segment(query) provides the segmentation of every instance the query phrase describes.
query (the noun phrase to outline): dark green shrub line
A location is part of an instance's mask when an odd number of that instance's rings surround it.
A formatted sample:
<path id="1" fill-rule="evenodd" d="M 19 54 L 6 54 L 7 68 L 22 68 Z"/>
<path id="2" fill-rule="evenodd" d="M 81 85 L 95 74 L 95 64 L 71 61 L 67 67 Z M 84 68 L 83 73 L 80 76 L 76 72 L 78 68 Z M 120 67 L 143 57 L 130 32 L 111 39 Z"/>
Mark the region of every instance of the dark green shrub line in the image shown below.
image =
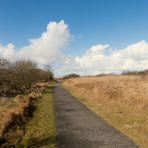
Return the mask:
<path id="1" fill-rule="evenodd" d="M 73 78 L 80 77 L 80 75 L 76 74 L 69 74 L 65 76 L 64 75 L 63 79 L 68 79 Z"/>

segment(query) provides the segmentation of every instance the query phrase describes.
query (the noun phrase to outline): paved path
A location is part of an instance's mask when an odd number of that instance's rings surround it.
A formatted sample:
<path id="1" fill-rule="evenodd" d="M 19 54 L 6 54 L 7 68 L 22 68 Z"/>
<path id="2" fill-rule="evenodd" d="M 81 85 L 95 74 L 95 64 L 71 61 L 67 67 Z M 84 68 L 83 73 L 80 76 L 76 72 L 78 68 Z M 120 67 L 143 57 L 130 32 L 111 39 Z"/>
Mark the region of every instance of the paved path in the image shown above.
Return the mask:
<path id="1" fill-rule="evenodd" d="M 53 91 L 55 110 L 56 114 L 57 134 L 58 132 L 57 141 L 57 148 L 137 148 L 137 146 L 125 136 L 109 125 L 101 118 L 97 116 L 87 108 L 81 103 L 78 101 L 59 85 L 58 84 L 54 87 Z"/>

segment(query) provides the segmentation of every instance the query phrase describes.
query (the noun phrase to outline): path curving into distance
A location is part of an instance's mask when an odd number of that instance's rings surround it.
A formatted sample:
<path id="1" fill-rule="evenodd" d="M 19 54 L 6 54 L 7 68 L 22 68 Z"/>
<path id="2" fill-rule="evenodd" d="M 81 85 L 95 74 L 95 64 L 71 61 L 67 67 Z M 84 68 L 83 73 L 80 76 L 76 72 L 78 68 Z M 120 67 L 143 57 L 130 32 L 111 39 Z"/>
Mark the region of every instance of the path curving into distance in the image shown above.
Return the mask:
<path id="1" fill-rule="evenodd" d="M 53 90 L 54 103 L 56 119 L 57 133 L 57 148 L 137 148 L 136 144 L 135 144 L 124 135 L 112 127 L 107 123 L 100 117 L 96 115 L 86 107 L 80 102 L 75 99 L 75 97 L 71 96 L 70 93 L 60 86 L 60 84 L 56 84 Z"/>

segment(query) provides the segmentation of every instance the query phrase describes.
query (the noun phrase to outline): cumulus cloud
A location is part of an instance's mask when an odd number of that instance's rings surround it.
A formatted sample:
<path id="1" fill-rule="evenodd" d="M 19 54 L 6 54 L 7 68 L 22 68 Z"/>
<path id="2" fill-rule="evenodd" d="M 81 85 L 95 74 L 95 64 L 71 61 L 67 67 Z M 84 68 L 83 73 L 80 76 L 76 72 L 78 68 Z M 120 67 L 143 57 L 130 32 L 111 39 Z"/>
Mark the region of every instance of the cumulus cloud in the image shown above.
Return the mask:
<path id="1" fill-rule="evenodd" d="M 68 26 L 63 22 L 65 21 L 62 21 L 58 23 L 54 22 L 52 22 L 47 25 L 47 31 L 43 33 L 42 33 L 41 37 L 35 39 L 31 39 L 30 42 L 31 43 L 27 46 L 22 48 L 19 53 L 18 52 L 19 57 L 24 57 L 24 56 L 35 61 L 37 61 L 41 64 L 44 65 L 52 62 L 60 55 L 61 49 L 63 49 L 68 43 L 70 38 L 70 34 L 68 30 Z"/>
<path id="2" fill-rule="evenodd" d="M 134 44 L 130 45 L 126 48 L 117 50 L 113 50 L 109 45 L 103 45 L 99 44 L 91 47 L 90 49 L 86 50 L 85 54 L 81 56 L 71 57 L 67 56 L 66 58 L 65 56 L 65 64 L 61 67 L 61 71 L 66 72 L 71 72 L 75 73 L 75 72 L 80 74 L 85 75 L 104 73 L 111 73 L 116 72 L 114 73 L 119 73 L 123 71 L 130 70 L 141 70 L 148 69 L 148 43 L 145 41 L 141 41 Z"/>
<path id="3" fill-rule="evenodd" d="M 15 58 L 16 54 L 15 47 L 13 44 L 9 43 L 8 45 L 4 46 L 3 47 L 0 43 L 0 58 L 10 59 Z"/>
<path id="4" fill-rule="evenodd" d="M 61 51 L 69 42 L 70 38 L 70 34 L 68 28 L 68 27 L 64 22 L 63 20 L 58 23 L 56 22 L 50 22 L 47 26 L 47 30 L 41 34 L 42 35 L 38 38 L 32 39 L 29 40 L 29 45 L 26 46 L 21 48 L 20 50 L 16 50 L 13 44 L 8 44 L 8 45 L 4 47 L 5 46 L 0 45 L 0 58 L 13 59 L 21 58 L 30 59 L 38 63 L 42 66 L 49 64 L 55 61 L 60 55 Z"/>
<path id="5" fill-rule="evenodd" d="M 141 70 L 148 69 L 148 43 L 145 41 L 140 41 L 136 43 L 132 44 L 125 48 L 116 50 L 111 48 L 109 45 L 103 45 L 101 44 L 95 45 L 86 50 L 82 56 L 78 56 L 66 55 L 64 49 L 68 44 L 72 35 L 70 33 L 67 25 L 63 20 L 59 22 L 50 22 L 47 26 L 46 31 L 42 33 L 40 37 L 29 40 L 29 44 L 19 50 L 17 50 L 15 46 L 11 43 L 5 46 L 0 44 L 0 58 L 4 58 L 12 60 L 20 58 L 26 59 L 30 59 L 38 63 L 40 67 L 44 67 L 47 65 L 51 65 L 55 71 L 55 75 L 63 75 L 69 73 L 77 73 L 83 75 L 89 75 L 103 73 L 110 73 L 114 72 L 119 73 L 123 71 L 130 70 Z"/>

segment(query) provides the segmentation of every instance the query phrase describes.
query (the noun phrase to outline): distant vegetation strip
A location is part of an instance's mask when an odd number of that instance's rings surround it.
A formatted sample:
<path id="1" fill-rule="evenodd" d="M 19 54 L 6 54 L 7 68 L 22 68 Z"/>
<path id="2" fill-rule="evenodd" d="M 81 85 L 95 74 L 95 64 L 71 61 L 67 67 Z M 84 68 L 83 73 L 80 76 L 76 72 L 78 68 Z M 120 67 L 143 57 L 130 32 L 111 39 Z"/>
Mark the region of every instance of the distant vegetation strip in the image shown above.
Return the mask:
<path id="1" fill-rule="evenodd" d="M 129 76 L 126 72 L 126 75 L 110 75 L 91 77 L 84 77 L 67 79 L 63 81 L 63 86 L 67 89 L 83 103 L 94 112 L 103 118 L 109 123 L 116 128 L 121 131 L 135 141 L 139 146 L 143 148 L 147 148 L 148 144 L 148 116 L 148 73 L 144 72 L 146 73 L 142 73 L 134 75 L 130 74 Z"/>
<path id="2" fill-rule="evenodd" d="M 80 77 L 80 75 L 76 74 L 70 74 L 63 76 L 62 80 L 63 79 L 68 79 L 73 78 Z"/>

